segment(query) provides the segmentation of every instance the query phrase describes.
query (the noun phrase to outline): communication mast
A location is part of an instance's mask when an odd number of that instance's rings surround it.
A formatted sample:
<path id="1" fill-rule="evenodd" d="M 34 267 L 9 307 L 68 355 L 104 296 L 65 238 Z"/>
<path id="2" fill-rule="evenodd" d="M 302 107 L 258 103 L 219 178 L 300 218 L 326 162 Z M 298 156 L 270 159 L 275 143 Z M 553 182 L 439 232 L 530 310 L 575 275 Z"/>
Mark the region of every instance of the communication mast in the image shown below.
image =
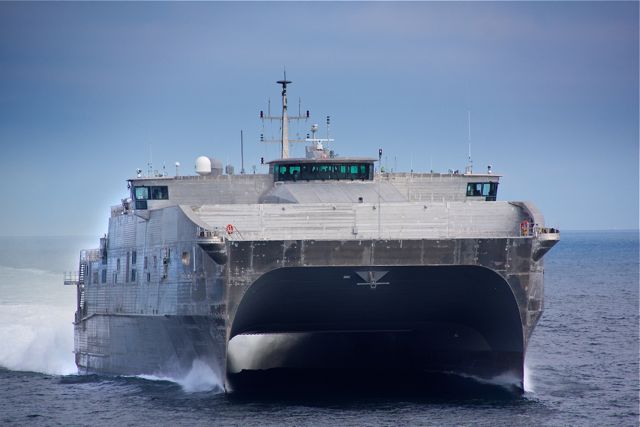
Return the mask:
<path id="1" fill-rule="evenodd" d="M 264 127 L 264 120 L 279 120 L 281 123 L 281 136 L 280 140 L 264 140 L 264 134 L 261 135 L 261 142 L 274 143 L 281 143 L 281 158 L 285 159 L 289 157 L 289 143 L 296 142 L 304 142 L 307 140 L 301 139 L 289 139 L 288 131 L 289 125 L 289 121 L 294 120 L 308 120 L 310 116 L 308 109 L 305 115 L 300 114 L 300 110 L 297 116 L 289 116 L 287 102 L 287 86 L 293 82 L 286 80 L 286 72 L 285 70 L 283 80 L 280 80 L 275 83 L 282 85 L 282 114 L 279 116 L 272 116 L 270 113 L 270 107 L 266 116 L 263 111 L 260 111 L 260 118 L 263 122 Z"/>
<path id="2" fill-rule="evenodd" d="M 468 163 L 465 169 L 465 173 L 468 174 L 472 174 L 473 164 L 472 158 L 471 155 L 471 138 L 470 117 L 470 109 L 468 112 Z"/>

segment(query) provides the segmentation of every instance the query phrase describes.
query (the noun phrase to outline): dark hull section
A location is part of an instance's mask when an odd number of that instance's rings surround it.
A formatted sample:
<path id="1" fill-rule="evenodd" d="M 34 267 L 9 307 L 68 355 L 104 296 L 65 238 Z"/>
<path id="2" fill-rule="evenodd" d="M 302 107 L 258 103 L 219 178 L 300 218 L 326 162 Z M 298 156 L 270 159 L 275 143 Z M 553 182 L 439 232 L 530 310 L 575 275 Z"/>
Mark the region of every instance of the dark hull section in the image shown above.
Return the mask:
<path id="1" fill-rule="evenodd" d="M 265 383 L 274 386 L 283 382 L 272 377 L 280 373 L 284 380 L 307 378 L 321 378 L 339 383 L 350 378 L 384 377 L 389 379 L 418 378 L 418 383 L 429 380 L 424 375 L 436 373 L 451 373 L 488 379 L 501 376 L 511 378 L 515 385 L 522 387 L 524 348 L 523 327 L 517 302 L 508 283 L 492 269 L 476 266 L 389 266 L 355 267 L 297 267 L 276 269 L 263 275 L 248 288 L 239 305 L 230 329 L 227 360 L 227 382 L 233 390 L 250 389 Z"/>

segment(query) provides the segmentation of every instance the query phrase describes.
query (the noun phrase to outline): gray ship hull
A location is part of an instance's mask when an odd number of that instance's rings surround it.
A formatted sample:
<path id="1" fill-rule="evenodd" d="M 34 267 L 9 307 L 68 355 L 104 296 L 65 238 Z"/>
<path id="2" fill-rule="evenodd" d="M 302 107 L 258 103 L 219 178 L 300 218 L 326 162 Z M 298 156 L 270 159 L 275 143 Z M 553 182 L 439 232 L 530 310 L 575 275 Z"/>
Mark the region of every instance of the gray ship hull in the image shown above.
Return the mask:
<path id="1" fill-rule="evenodd" d="M 217 320 L 208 316 L 174 316 L 107 314 L 97 314 L 86 318 L 76 324 L 75 345 L 76 363 L 82 373 L 101 373 L 121 375 L 151 375 L 174 378 L 184 378 L 192 368 L 195 361 L 203 362 L 219 374 L 220 360 L 224 360 L 225 344 L 224 332 L 220 331 Z"/>
<path id="2" fill-rule="evenodd" d="M 76 362 L 85 371 L 123 374 L 184 375 L 198 359 L 225 377 L 228 390 L 252 389 L 262 376 L 270 379 L 276 373 L 330 377 L 325 372 L 343 378 L 366 371 L 418 375 L 431 372 L 452 373 L 489 379 L 500 376 L 511 378 L 516 386 L 522 388 L 524 354 L 529 337 L 542 311 L 542 266 L 532 256 L 538 248 L 532 239 L 516 238 L 489 239 L 410 240 L 400 241 L 257 241 L 227 242 L 222 259 L 218 247 L 214 258 L 225 263 L 216 282 L 224 285 L 224 304 L 216 307 L 225 313 L 196 313 L 192 315 L 122 314 L 106 310 L 83 317 L 76 325 Z M 122 298 L 122 288 L 101 288 L 103 300 L 112 301 Z"/>
<path id="3" fill-rule="evenodd" d="M 524 356 L 529 337 L 542 311 L 542 265 L 532 256 L 540 249 L 532 239 L 518 238 L 472 239 L 381 241 L 253 241 L 227 242 L 223 251 L 218 246 L 208 262 L 221 264 L 220 275 L 213 281 L 223 285 L 224 304 L 217 306 L 216 317 L 206 312 L 189 315 L 140 315 L 113 313 L 107 309 L 84 317 L 76 323 L 76 362 L 85 371 L 123 374 L 184 375 L 196 360 L 204 361 L 223 377 L 228 391 L 252 390 L 261 385 L 274 386 L 287 378 L 360 378 L 383 373 L 393 378 L 411 378 L 428 373 L 451 373 L 482 378 L 506 377 L 522 390 Z M 102 300 L 113 301 L 123 297 L 121 288 L 101 288 Z M 192 296 L 198 287 L 190 286 Z"/>

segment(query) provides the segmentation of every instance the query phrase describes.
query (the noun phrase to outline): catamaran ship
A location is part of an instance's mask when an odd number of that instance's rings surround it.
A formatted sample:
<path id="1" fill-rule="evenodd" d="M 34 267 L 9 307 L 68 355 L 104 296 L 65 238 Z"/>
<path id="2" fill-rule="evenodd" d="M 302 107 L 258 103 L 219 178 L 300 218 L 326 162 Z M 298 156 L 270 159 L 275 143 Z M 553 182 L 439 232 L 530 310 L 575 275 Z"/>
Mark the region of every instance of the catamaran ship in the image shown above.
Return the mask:
<path id="1" fill-rule="evenodd" d="M 525 351 L 543 309 L 543 255 L 560 240 L 558 230 L 545 227 L 542 213 L 529 201 L 498 201 L 499 176 L 490 170 L 475 174 L 469 166 L 464 173 L 407 173 L 383 171 L 380 157 L 340 157 L 328 148 L 331 139 L 317 137 L 318 125 L 312 126 L 304 158 L 289 158 L 289 121 L 310 119 L 309 113 L 289 116 L 286 91 L 291 83 L 286 78 L 277 82 L 281 86 L 282 110 L 278 116 L 260 112 L 262 120 L 279 120 L 281 158 L 267 162 L 269 173 L 234 174 L 234 169 L 204 155 L 196 158 L 194 176 L 139 171 L 127 181 L 129 196 L 111 209 L 108 230 L 97 249 L 81 251 L 78 272 L 66 277 L 64 283 L 77 286 L 77 305 L 74 322 L 76 363 L 80 371 L 130 375 L 181 375 L 198 363 L 204 363 L 220 375 L 227 391 L 249 389 L 255 376 L 286 372 L 320 378 L 370 372 L 403 373 L 441 372 L 488 379 L 509 374 L 522 389 Z"/>

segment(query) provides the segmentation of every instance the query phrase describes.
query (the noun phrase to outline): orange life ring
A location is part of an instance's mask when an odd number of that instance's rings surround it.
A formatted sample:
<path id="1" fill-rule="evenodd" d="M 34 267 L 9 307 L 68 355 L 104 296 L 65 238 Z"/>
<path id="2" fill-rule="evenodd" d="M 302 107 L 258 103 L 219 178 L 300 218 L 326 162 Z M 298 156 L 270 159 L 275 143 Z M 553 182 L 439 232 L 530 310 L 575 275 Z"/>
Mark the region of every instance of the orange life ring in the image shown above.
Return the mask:
<path id="1" fill-rule="evenodd" d="M 234 231 L 234 226 L 232 224 L 228 224 L 226 227 L 226 230 L 228 234 L 232 234 Z"/>
<path id="2" fill-rule="evenodd" d="M 528 233 L 529 226 L 529 222 L 527 220 L 523 220 L 520 224 L 520 226 L 522 234 L 526 236 Z"/>

